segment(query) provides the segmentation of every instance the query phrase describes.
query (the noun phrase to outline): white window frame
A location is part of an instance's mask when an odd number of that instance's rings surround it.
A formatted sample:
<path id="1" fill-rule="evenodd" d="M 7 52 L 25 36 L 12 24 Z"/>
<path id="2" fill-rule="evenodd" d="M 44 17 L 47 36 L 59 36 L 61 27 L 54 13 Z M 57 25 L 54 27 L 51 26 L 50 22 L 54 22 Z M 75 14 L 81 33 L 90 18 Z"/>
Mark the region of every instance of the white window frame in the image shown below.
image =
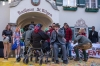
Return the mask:
<path id="1" fill-rule="evenodd" d="M 73 6 L 69 4 L 71 4 L 71 1 L 70 3 L 71 0 L 63 0 L 63 6 L 75 7 L 77 7 L 77 0 L 74 0 L 74 5 Z"/>
<path id="2" fill-rule="evenodd" d="M 86 9 L 87 8 L 92 8 L 91 0 L 89 0 L 89 7 L 86 5 Z M 99 1 L 95 0 L 96 4 L 95 6 L 97 6 L 94 8 L 98 8 L 98 2 Z"/>

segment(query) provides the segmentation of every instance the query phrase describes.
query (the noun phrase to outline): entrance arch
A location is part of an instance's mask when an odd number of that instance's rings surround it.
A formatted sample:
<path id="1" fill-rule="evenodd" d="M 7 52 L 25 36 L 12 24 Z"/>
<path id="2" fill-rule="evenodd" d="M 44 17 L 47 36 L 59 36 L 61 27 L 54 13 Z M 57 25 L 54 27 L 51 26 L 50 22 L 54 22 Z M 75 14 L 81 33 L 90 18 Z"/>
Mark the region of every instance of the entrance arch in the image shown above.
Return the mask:
<path id="1" fill-rule="evenodd" d="M 43 25 L 43 28 L 42 28 L 44 31 L 45 27 L 49 27 L 47 26 L 51 25 L 52 21 L 53 22 L 51 18 L 45 14 L 37 12 L 27 12 L 29 13 L 22 14 L 22 15 L 18 17 L 17 22 L 16 22 L 18 27 L 22 28 L 27 25 L 31 23 L 33 20 L 35 24 L 38 24 L 39 23 Z"/>

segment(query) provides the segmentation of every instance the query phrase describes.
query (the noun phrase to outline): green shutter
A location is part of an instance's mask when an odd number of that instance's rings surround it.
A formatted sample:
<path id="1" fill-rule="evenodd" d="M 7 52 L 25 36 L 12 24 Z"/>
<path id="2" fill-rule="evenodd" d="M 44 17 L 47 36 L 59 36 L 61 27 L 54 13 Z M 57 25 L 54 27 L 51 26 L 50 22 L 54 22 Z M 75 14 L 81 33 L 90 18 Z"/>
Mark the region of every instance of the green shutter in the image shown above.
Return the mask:
<path id="1" fill-rule="evenodd" d="M 77 0 L 77 6 L 80 7 L 85 7 L 85 0 Z"/>
<path id="2" fill-rule="evenodd" d="M 100 0 L 98 0 L 98 8 L 100 8 Z"/>
<path id="3" fill-rule="evenodd" d="M 56 5 L 58 6 L 62 6 L 63 4 L 63 0 L 56 0 Z"/>

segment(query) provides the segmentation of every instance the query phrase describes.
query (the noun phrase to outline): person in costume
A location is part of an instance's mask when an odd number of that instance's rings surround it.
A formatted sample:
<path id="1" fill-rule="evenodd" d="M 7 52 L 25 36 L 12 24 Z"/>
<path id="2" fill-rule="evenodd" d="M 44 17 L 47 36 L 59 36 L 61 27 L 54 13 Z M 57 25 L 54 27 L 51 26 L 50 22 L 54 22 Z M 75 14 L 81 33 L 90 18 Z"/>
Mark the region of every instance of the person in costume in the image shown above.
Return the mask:
<path id="1" fill-rule="evenodd" d="M 17 48 L 15 50 L 16 60 L 17 62 L 17 60 L 20 56 L 20 34 L 21 36 L 20 32 L 20 28 L 18 27 L 16 27 L 16 29 L 13 35 L 14 40 L 14 44 L 15 42 L 17 44 Z"/>

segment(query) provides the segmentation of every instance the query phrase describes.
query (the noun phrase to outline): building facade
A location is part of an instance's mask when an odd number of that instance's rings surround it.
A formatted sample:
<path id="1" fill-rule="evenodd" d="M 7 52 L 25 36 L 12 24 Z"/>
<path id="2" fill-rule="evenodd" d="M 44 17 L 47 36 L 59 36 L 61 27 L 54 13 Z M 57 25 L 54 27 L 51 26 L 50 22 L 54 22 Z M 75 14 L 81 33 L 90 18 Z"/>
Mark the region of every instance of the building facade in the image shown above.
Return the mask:
<path id="1" fill-rule="evenodd" d="M 99 31 L 100 29 L 100 8 L 99 10 L 100 4 L 100 0 L 12 0 L 12 1 L 9 5 L 6 1 L 6 3 L 3 7 L 0 3 L 0 16 L 1 14 L 0 19 L 0 41 L 2 41 L 2 32 L 5 28 L 5 27 L 8 23 L 12 25 L 13 30 L 14 30 L 15 24 L 21 28 L 25 28 L 23 27 L 31 23 L 31 21 L 34 21 L 35 24 L 39 23 L 43 24 L 43 29 L 44 29 L 50 25 L 54 22 L 56 23 L 60 23 L 61 27 L 62 27 L 64 22 L 68 23 L 71 28 L 72 28 L 73 32 L 75 31 L 74 28 L 75 27 L 82 27 L 82 28 L 84 27 L 89 28 L 87 27 L 95 26 L 97 31 Z"/>

